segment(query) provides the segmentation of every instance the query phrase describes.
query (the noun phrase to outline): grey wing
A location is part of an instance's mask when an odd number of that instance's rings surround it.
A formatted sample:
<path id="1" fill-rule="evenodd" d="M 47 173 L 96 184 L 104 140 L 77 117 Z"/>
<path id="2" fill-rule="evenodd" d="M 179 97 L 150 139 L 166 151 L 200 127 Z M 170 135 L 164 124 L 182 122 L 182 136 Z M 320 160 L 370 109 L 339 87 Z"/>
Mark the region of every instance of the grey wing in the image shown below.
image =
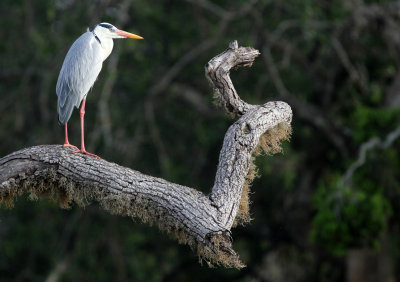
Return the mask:
<path id="1" fill-rule="evenodd" d="M 86 32 L 75 41 L 69 50 L 64 60 L 58 79 L 56 89 L 58 100 L 58 105 L 57 109 L 59 122 L 63 124 L 67 123 L 72 113 L 74 106 L 78 107 L 93 85 L 102 67 L 102 52 L 101 47 L 91 32 Z"/>

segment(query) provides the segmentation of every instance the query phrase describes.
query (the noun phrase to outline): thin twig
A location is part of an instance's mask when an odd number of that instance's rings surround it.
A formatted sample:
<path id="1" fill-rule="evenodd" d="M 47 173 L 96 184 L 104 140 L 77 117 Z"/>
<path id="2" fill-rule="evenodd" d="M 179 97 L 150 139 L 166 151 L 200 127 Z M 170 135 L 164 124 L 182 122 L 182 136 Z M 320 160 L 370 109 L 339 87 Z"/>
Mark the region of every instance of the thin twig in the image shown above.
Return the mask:
<path id="1" fill-rule="evenodd" d="M 400 126 L 399 126 L 385 136 L 384 142 L 379 137 L 373 137 L 361 145 L 359 151 L 357 160 L 351 164 L 344 174 L 339 183 L 341 186 L 348 185 L 355 171 L 365 164 L 367 159 L 367 153 L 373 149 L 377 148 L 383 150 L 389 148 L 400 136 Z"/>

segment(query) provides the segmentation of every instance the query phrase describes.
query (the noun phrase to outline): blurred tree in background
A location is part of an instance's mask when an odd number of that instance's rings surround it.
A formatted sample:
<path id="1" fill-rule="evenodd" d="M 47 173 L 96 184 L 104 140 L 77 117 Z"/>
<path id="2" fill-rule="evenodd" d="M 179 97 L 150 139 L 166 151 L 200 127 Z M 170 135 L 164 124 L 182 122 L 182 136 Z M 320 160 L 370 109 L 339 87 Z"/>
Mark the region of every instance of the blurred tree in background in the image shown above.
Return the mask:
<path id="1" fill-rule="evenodd" d="M 205 281 L 400 281 L 400 5 L 398 1 L 293 0 L 225 1 L 199 0 L 174 1 L 54 0 L 22 1 L 2 0 L 0 4 L 0 55 L 0 156 L 31 145 L 59 143 L 63 142 L 63 128 L 57 124 L 55 84 L 66 52 L 76 38 L 86 30 L 104 21 L 143 36 L 145 41 L 122 40 L 117 42 L 88 98 L 86 111 L 87 149 L 107 160 L 184 185 L 195 187 L 207 193 L 213 183 L 219 152 L 225 132 L 232 121 L 212 105 L 212 92 L 204 76 L 204 65 L 236 38 L 242 46 L 251 46 L 261 50 L 261 55 L 251 68 L 231 75 L 241 97 L 246 101 L 259 104 L 272 100 L 284 100 L 292 106 L 294 113 L 292 142 L 285 146 L 283 155 L 257 158 L 260 177 L 253 185 L 251 213 L 254 219 L 251 224 L 234 230 L 234 246 L 248 267 L 240 271 L 201 266 L 187 246 L 180 246 L 155 228 L 105 213 L 93 205 L 85 209 L 60 210 L 53 202 L 33 202 L 24 197 L 18 199 L 13 209 L 0 208 L 0 281 L 13 281 Z M 69 123 L 71 144 L 79 144 L 79 116 L 76 110 Z"/>

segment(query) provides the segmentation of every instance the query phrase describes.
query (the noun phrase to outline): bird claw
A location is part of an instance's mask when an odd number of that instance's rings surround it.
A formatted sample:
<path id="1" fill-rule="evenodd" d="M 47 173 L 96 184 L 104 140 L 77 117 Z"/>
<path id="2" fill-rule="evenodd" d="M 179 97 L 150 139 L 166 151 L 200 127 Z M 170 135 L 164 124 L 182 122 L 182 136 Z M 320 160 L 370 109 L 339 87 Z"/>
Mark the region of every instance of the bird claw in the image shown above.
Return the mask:
<path id="1" fill-rule="evenodd" d="M 74 154 L 76 153 L 80 153 L 88 155 L 96 158 L 101 159 L 100 157 L 94 154 L 90 153 L 85 150 L 80 150 L 78 149 L 72 152 Z"/>
<path id="2" fill-rule="evenodd" d="M 67 147 L 71 147 L 77 150 L 79 150 L 78 147 L 75 146 L 68 143 L 66 143 L 62 146 Z"/>

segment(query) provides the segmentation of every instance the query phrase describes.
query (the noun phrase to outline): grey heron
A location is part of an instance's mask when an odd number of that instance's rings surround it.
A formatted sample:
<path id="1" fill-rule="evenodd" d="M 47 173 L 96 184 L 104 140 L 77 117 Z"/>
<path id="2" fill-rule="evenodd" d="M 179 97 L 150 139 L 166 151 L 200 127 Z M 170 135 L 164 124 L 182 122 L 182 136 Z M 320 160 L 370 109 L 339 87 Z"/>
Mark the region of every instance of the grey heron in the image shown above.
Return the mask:
<path id="1" fill-rule="evenodd" d="M 56 87 L 56 91 L 58 98 L 58 107 L 57 107 L 59 123 L 65 126 L 65 139 L 64 146 L 74 147 L 76 150 L 72 153 L 78 153 L 78 152 L 99 158 L 99 157 L 86 151 L 84 141 L 84 120 L 86 97 L 98 76 L 101 70 L 103 61 L 109 56 L 113 48 L 113 39 L 120 38 L 126 38 L 143 39 L 142 37 L 119 29 L 108 23 L 99 23 L 92 31 L 88 31 L 81 35 L 71 46 L 64 60 L 58 79 Z M 80 104 L 81 138 L 81 150 L 69 143 L 67 123 L 71 116 L 74 107 L 78 108 Z"/>

